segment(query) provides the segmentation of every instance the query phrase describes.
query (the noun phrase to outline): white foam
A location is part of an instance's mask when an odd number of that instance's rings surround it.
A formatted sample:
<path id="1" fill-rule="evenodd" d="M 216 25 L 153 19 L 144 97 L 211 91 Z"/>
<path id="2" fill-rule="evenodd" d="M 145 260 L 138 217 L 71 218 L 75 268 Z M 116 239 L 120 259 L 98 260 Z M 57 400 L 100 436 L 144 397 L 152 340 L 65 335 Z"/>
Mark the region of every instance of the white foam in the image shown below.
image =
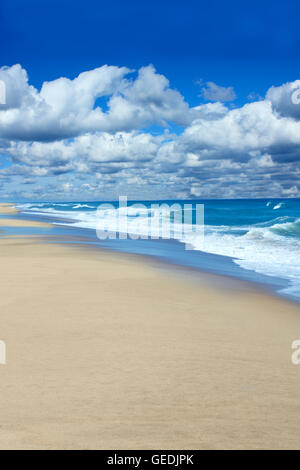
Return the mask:
<path id="1" fill-rule="evenodd" d="M 275 218 L 269 221 L 251 226 L 244 227 L 238 226 L 233 227 L 225 226 L 205 226 L 204 247 L 201 234 L 195 232 L 193 226 L 186 225 L 184 234 L 182 231 L 182 226 L 172 225 L 171 237 L 189 245 L 195 249 L 218 255 L 228 256 L 232 258 L 236 264 L 245 269 L 254 271 L 261 274 L 278 277 L 289 281 L 289 287 L 283 291 L 287 293 L 295 292 L 300 297 L 300 219 L 296 219 L 286 216 Z M 119 219 L 119 227 L 127 226 L 127 233 L 142 236 L 146 238 L 153 237 L 160 237 L 161 233 L 159 222 L 161 215 L 150 209 L 139 209 L 128 207 L 118 209 Z M 99 215 L 95 206 L 93 211 L 80 210 L 72 211 L 72 208 L 86 208 L 84 204 L 71 207 L 69 211 L 56 210 L 52 208 L 41 208 L 36 204 L 28 209 L 28 205 L 24 205 L 30 212 L 39 215 L 50 214 L 58 218 L 73 219 L 72 224 L 62 223 L 64 225 L 72 225 L 79 228 L 99 229 Z M 114 231 L 115 225 L 115 210 L 106 209 L 103 213 L 106 226 Z M 148 222 L 151 214 L 151 224 Z"/>
<path id="2" fill-rule="evenodd" d="M 274 227 L 268 228 L 252 228 L 245 234 L 241 236 L 236 236 L 229 233 L 226 234 L 215 231 L 213 227 L 209 227 L 205 232 L 204 247 L 203 251 L 220 255 L 224 255 L 234 258 L 235 263 L 245 269 L 251 270 L 261 274 L 277 277 L 286 280 L 290 282 L 289 291 L 300 293 L 300 241 L 294 238 L 288 238 L 277 234 L 273 231 Z M 197 249 L 197 240 L 193 240 L 194 247 Z"/>
<path id="3" fill-rule="evenodd" d="M 91 206 L 87 204 L 79 204 L 81 203 L 78 204 L 74 206 L 73 205 L 73 209 L 84 208 L 89 208 L 94 209 L 94 206 Z"/>

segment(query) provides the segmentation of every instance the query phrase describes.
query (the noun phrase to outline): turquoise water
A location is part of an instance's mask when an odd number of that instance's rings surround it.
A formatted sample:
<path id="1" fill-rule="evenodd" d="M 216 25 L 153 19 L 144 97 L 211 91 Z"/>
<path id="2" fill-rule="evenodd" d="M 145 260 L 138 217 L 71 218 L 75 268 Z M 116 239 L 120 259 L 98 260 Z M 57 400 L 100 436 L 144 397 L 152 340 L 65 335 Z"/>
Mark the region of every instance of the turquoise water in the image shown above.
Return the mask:
<path id="1" fill-rule="evenodd" d="M 119 217 L 128 224 L 128 236 L 126 240 L 117 238 L 104 240 L 100 242 L 108 248 L 160 257 L 174 263 L 237 277 L 271 285 L 281 294 L 300 300 L 300 199 L 272 199 L 256 200 L 200 200 L 138 201 L 144 206 L 137 211 L 132 205 L 138 202 L 128 202 L 128 211 L 118 209 L 118 202 L 110 203 L 117 211 Z M 45 202 L 22 204 L 17 205 L 24 215 L 30 214 L 40 218 L 48 217 L 63 226 L 92 231 L 94 235 L 99 223 L 99 213 L 97 209 L 102 202 L 90 202 L 54 203 Z M 152 240 L 149 230 L 149 218 L 154 217 L 153 204 L 168 204 L 176 209 L 171 215 L 172 228 L 169 239 Z M 197 204 L 204 204 L 204 242 L 199 229 L 199 221 L 196 217 Z M 115 230 L 112 211 L 106 208 L 105 213 L 106 228 Z M 178 226 L 178 212 L 186 205 L 188 216 L 184 221 L 185 225 Z"/>

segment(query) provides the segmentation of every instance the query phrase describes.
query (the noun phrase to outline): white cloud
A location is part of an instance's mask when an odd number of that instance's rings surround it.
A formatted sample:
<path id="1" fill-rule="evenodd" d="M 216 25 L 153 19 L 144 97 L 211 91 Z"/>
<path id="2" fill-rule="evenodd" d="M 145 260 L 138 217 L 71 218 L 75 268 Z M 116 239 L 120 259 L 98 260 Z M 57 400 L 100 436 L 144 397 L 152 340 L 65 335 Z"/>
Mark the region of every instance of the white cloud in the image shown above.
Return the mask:
<path id="1" fill-rule="evenodd" d="M 63 197 L 64 191 L 75 198 L 79 191 L 92 195 L 122 191 L 136 195 L 143 190 L 141 197 L 190 195 L 194 196 L 217 197 L 299 195 L 300 125 L 297 109 L 286 101 L 300 85 L 300 81 L 269 89 L 265 99 L 248 103 L 239 108 L 231 109 L 220 102 L 230 97 L 231 90 L 210 83 L 209 88 L 220 101 L 190 107 L 179 92 L 171 88 L 168 80 L 151 66 L 141 68 L 135 76 L 127 67 L 104 66 L 81 74 L 73 80 L 62 78 L 44 83 L 40 91 L 29 85 L 26 71 L 17 65 L 0 69 L 0 79 L 6 82 L 8 93 L 7 105 L 0 105 L 0 153 L 12 162 L 0 170 L 1 183 L 6 194 L 11 182 L 23 186 L 32 187 L 31 194 L 38 198 L 40 185 L 46 189 L 42 193 L 49 198 Z M 166 129 L 170 122 L 184 126 L 181 134 L 177 135 Z M 144 128 L 153 124 L 163 125 L 160 135 L 153 135 Z"/>
<path id="2" fill-rule="evenodd" d="M 108 132 L 128 131 L 152 124 L 158 124 L 166 126 L 169 120 L 183 125 L 192 120 L 189 107 L 180 93 L 170 88 L 168 80 L 162 75 L 158 74 L 152 66 L 141 68 L 136 79 L 130 78 L 130 71 L 127 67 L 104 66 L 81 74 L 73 80 L 62 78 L 49 82 L 44 83 L 40 92 L 28 84 L 27 72 L 18 64 L 10 68 L 6 67 L 0 69 L 0 77 L 7 85 L 7 105 L 0 106 L 0 137 L 16 140 L 52 141 L 77 136 L 87 132 L 103 131 Z M 108 111 L 97 105 L 96 99 L 107 97 Z"/>
<path id="3" fill-rule="evenodd" d="M 74 145 L 76 148 L 76 153 L 82 156 L 91 162 L 99 163 L 106 162 L 116 163 L 130 161 L 145 161 L 152 160 L 157 152 L 160 139 L 151 135 L 152 134 L 131 132 L 131 133 L 119 132 L 114 135 L 106 133 L 96 134 L 92 135 L 90 134 L 82 136 L 75 140 Z"/>
<path id="4" fill-rule="evenodd" d="M 273 109 L 277 112 L 282 116 L 290 117 L 300 121 L 300 80 L 295 80 L 297 81 L 286 83 L 281 86 L 277 87 L 271 87 L 268 91 L 266 95 L 266 99 L 272 103 Z"/>
<path id="5" fill-rule="evenodd" d="M 257 150 L 264 154 L 267 151 L 272 154 L 274 159 L 280 161 L 286 161 L 300 158 L 299 151 L 300 147 L 300 123 L 290 119 L 282 118 L 273 112 L 271 103 L 267 101 L 260 101 L 244 105 L 242 108 L 230 110 L 224 116 L 219 119 L 208 121 L 204 119 L 197 119 L 189 126 L 184 131 L 178 142 L 184 152 L 196 152 L 200 158 L 227 158 L 229 154 L 238 159 L 243 160 L 249 158 L 249 152 Z"/>
<path id="6" fill-rule="evenodd" d="M 202 88 L 202 89 L 201 93 L 205 100 L 209 101 L 220 102 L 234 101 L 236 99 L 236 95 L 233 86 L 227 87 L 220 86 L 213 82 L 209 81 Z"/>
<path id="7" fill-rule="evenodd" d="M 64 141 L 57 141 L 49 143 L 33 142 L 30 143 L 26 142 L 14 142 L 12 141 L 9 148 L 7 149 L 7 153 L 11 156 L 13 160 L 30 166 L 38 165 L 45 166 L 57 166 L 68 162 L 76 156 L 76 148 L 72 142 Z"/>

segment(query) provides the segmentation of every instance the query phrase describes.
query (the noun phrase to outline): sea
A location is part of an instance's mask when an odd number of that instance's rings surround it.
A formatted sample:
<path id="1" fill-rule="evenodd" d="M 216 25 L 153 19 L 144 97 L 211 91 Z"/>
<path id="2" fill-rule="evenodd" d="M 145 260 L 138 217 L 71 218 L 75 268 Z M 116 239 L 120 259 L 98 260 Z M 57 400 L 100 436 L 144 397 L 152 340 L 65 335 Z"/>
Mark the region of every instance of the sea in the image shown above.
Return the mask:
<path id="1" fill-rule="evenodd" d="M 300 199 L 282 199 L 188 200 L 126 201 L 126 207 L 120 207 L 120 201 L 74 202 L 46 202 L 22 203 L 16 204 L 22 216 L 50 222 L 69 236 L 74 233 L 81 236 L 84 243 L 97 244 L 106 249 L 153 257 L 171 264 L 222 275 L 257 283 L 281 296 L 300 301 Z M 162 234 L 158 228 L 165 223 L 168 216 L 170 223 L 170 230 Z M 99 238 L 99 218 L 105 221 Z M 201 208 L 203 208 L 203 218 L 197 216 Z M 164 207 L 164 212 L 159 212 L 157 208 Z"/>

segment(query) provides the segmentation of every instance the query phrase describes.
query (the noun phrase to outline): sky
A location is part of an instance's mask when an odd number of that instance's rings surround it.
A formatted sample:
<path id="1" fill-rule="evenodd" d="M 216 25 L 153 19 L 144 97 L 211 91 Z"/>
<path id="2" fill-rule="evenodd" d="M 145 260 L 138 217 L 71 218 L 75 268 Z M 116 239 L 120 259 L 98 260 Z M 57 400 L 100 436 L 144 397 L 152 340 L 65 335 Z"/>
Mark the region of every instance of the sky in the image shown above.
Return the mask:
<path id="1" fill-rule="evenodd" d="M 149 0 L 72 1 L 66 0 L 0 0 L 0 199 L 5 200 L 110 200 L 124 194 L 130 199 L 300 197 L 300 79 L 299 75 L 300 53 L 299 3 L 295 1 L 253 1 Z"/>

